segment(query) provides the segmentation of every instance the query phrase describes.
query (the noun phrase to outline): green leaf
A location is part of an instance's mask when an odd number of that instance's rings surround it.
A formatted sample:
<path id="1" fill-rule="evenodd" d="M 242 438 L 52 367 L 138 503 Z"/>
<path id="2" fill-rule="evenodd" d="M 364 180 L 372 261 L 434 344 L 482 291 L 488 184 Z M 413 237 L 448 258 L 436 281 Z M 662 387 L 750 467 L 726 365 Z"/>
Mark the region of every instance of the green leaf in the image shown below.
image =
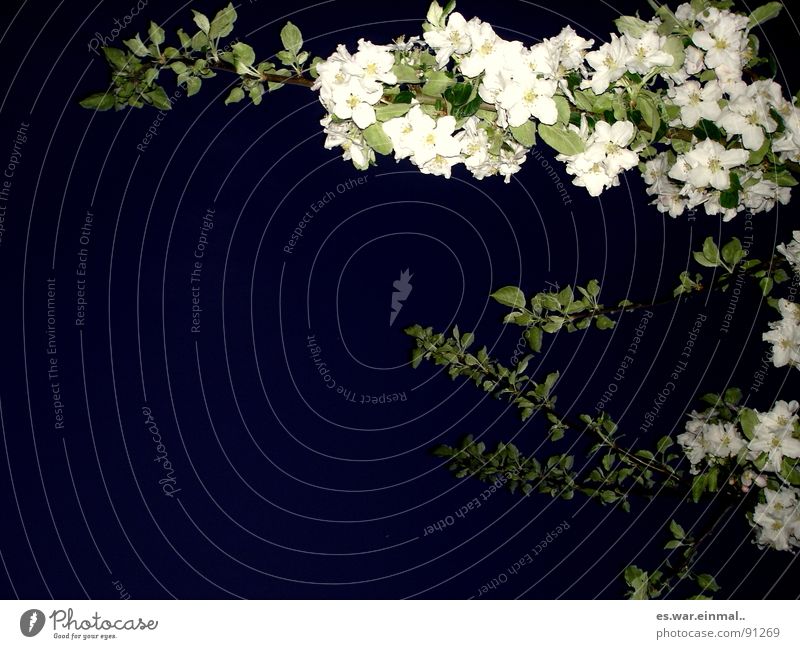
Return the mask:
<path id="1" fill-rule="evenodd" d="M 669 550 L 681 547 L 682 543 L 678 540 L 672 540 L 670 541 L 669 541 L 665 544 L 664 549 L 668 549 Z"/>
<path id="2" fill-rule="evenodd" d="M 800 460 L 784 457 L 782 461 L 781 474 L 782 477 L 791 484 L 796 486 L 800 484 Z"/>
<path id="3" fill-rule="evenodd" d="M 706 488 L 707 480 L 707 475 L 702 473 L 694 477 L 691 489 L 692 498 L 695 503 L 699 502 L 700 499 Z"/>
<path id="4" fill-rule="evenodd" d="M 615 322 L 609 318 L 605 315 L 600 315 L 596 320 L 596 325 L 597 329 L 601 330 L 605 330 L 613 328 L 615 326 Z"/>
<path id="5" fill-rule="evenodd" d="M 161 45 L 165 40 L 165 33 L 164 29 L 154 22 L 151 21 L 149 27 L 148 32 L 150 40 L 154 45 Z"/>
<path id="6" fill-rule="evenodd" d="M 780 13 L 783 7 L 783 2 L 770 2 L 757 8 L 750 14 L 748 27 L 751 29 L 756 26 L 777 17 Z"/>
<path id="7" fill-rule="evenodd" d="M 536 128 L 533 121 L 529 120 L 519 126 L 515 127 L 511 126 L 509 128 L 515 140 L 520 144 L 527 148 L 532 148 L 536 143 Z"/>
<path id="8" fill-rule="evenodd" d="M 391 141 L 380 123 L 374 123 L 364 130 L 364 136 L 367 144 L 377 152 L 383 155 L 389 155 L 393 149 Z"/>
<path id="9" fill-rule="evenodd" d="M 114 95 L 111 94 L 107 93 L 96 93 L 91 95 L 80 101 L 80 105 L 85 108 L 101 111 L 105 111 L 114 107 L 115 103 Z"/>
<path id="10" fill-rule="evenodd" d="M 670 523 L 669 527 L 672 534 L 675 539 L 682 540 L 686 537 L 685 531 L 680 524 L 678 524 L 674 519 Z"/>
<path id="11" fill-rule="evenodd" d="M 303 43 L 301 32 L 293 23 L 289 22 L 282 28 L 280 35 L 281 41 L 285 49 L 296 55 L 301 50 Z"/>
<path id="12" fill-rule="evenodd" d="M 227 105 L 240 102 L 245 96 L 244 90 L 240 87 L 236 85 L 231 91 L 226 99 L 224 103 Z"/>
<path id="13" fill-rule="evenodd" d="M 264 92 L 263 84 L 259 83 L 250 88 L 249 92 L 249 96 L 254 105 L 258 105 L 261 103 Z"/>
<path id="14" fill-rule="evenodd" d="M 770 151 L 772 143 L 770 137 L 765 137 L 762 145 L 759 149 L 755 151 L 751 151 L 749 157 L 747 164 L 752 166 L 757 165 L 761 163 L 768 152 Z"/>
<path id="15" fill-rule="evenodd" d="M 712 262 L 708 261 L 702 252 L 696 251 L 692 253 L 696 262 L 704 267 L 708 267 L 712 268 L 717 266 L 717 264 Z"/>
<path id="16" fill-rule="evenodd" d="M 735 209 L 739 204 L 739 191 L 735 189 L 731 189 L 720 192 L 720 206 L 726 209 Z"/>
<path id="17" fill-rule="evenodd" d="M 525 308 L 526 304 L 526 300 L 523 292 L 518 287 L 506 286 L 491 294 L 492 299 L 493 298 L 501 304 L 514 308 Z"/>
<path id="18" fill-rule="evenodd" d="M 569 122 L 571 112 L 569 103 L 565 97 L 560 95 L 556 95 L 552 98 L 556 104 L 558 115 L 557 122 L 563 124 L 568 124 Z"/>
<path id="19" fill-rule="evenodd" d="M 753 439 L 755 427 L 758 425 L 759 421 L 758 415 L 752 409 L 746 408 L 742 408 L 739 413 L 739 422 L 745 437 L 749 440 Z"/>
<path id="20" fill-rule="evenodd" d="M 170 110 L 172 106 L 170 101 L 165 91 L 162 87 L 157 87 L 144 95 L 154 106 L 162 110 Z"/>
<path id="21" fill-rule="evenodd" d="M 707 260 L 715 265 L 719 264 L 719 251 L 712 237 L 708 237 L 704 240 L 702 252 L 704 256 Z"/>
<path id="22" fill-rule="evenodd" d="M 233 30 L 234 22 L 238 16 L 232 3 L 229 3 L 228 6 L 218 12 L 211 23 L 208 32 L 209 38 L 214 39 L 228 37 Z"/>
<path id="23" fill-rule="evenodd" d="M 234 56 L 236 70 L 238 74 L 247 74 L 255 61 L 255 54 L 252 47 L 242 42 L 238 42 L 233 45 L 232 49 Z"/>
<path id="24" fill-rule="evenodd" d="M 538 127 L 539 134 L 546 143 L 558 152 L 565 155 L 575 155 L 584 151 L 585 149 L 584 143 L 578 134 L 565 128 L 553 125 L 548 125 L 540 123 Z"/>
<path id="25" fill-rule="evenodd" d="M 447 88 L 455 83 L 453 79 L 446 73 L 442 71 L 435 71 L 427 75 L 427 80 L 422 89 L 423 94 L 434 96 L 441 96 Z"/>
<path id="26" fill-rule="evenodd" d="M 717 125 L 713 122 L 702 118 L 693 131 L 694 135 L 699 139 L 704 140 L 706 139 L 719 140 L 723 137 Z"/>
<path id="27" fill-rule="evenodd" d="M 192 38 L 191 45 L 193 50 L 198 51 L 202 50 L 209 45 L 207 34 L 202 31 L 198 31 Z"/>
<path id="28" fill-rule="evenodd" d="M 771 171 L 766 173 L 764 177 L 782 187 L 794 187 L 799 183 L 788 170 L 783 170 L 777 173 Z"/>
<path id="29" fill-rule="evenodd" d="M 390 119 L 403 116 L 410 110 L 412 104 L 406 103 L 394 103 L 392 104 L 381 104 L 375 107 L 376 117 L 378 121 L 386 121 Z"/>
<path id="30" fill-rule="evenodd" d="M 738 264 L 744 256 L 744 252 L 740 240 L 734 237 L 734 238 L 722 247 L 722 257 L 725 262 L 732 266 Z"/>
<path id="31" fill-rule="evenodd" d="M 210 22 L 208 18 L 203 14 L 195 10 L 192 10 L 194 16 L 193 20 L 198 27 L 204 34 L 208 35 L 210 28 Z"/>
<path id="32" fill-rule="evenodd" d="M 192 41 L 191 37 L 182 29 L 178 29 L 177 34 L 181 43 L 181 45 L 184 49 L 188 49 L 191 45 Z"/>
<path id="33" fill-rule="evenodd" d="M 623 34 L 629 35 L 633 38 L 640 38 L 649 27 L 649 24 L 639 18 L 632 16 L 622 16 L 614 21 L 618 31 Z"/>
<path id="34" fill-rule="evenodd" d="M 763 277 L 759 282 L 759 286 L 762 290 L 762 294 L 765 296 L 769 295 L 773 287 L 774 283 L 772 277 Z"/>
<path id="35" fill-rule="evenodd" d="M 636 106 L 641 113 L 644 121 L 650 129 L 649 142 L 653 141 L 661 125 L 660 115 L 656 103 L 650 96 L 644 95 L 639 96 Z"/>
<path id="36" fill-rule="evenodd" d="M 530 348 L 537 353 L 541 352 L 543 337 L 543 332 L 541 328 L 537 327 L 530 327 L 524 334 Z"/>
<path id="37" fill-rule="evenodd" d="M 187 96 L 192 96 L 196 94 L 201 88 L 202 83 L 200 78 L 192 76 L 194 77 L 190 77 L 186 80 Z"/>
<path id="38" fill-rule="evenodd" d="M 397 83 L 419 83 L 419 77 L 416 71 L 412 66 L 404 64 L 397 64 L 393 66 L 392 71 L 397 76 Z"/>
<path id="39" fill-rule="evenodd" d="M 471 84 L 465 83 L 456 83 L 445 90 L 444 95 L 445 99 L 455 106 L 460 106 L 468 102 L 472 94 L 473 88 Z"/>
<path id="40" fill-rule="evenodd" d="M 676 72 L 681 69 L 685 61 L 686 54 L 682 38 L 674 36 L 667 37 L 663 50 L 663 51 L 673 56 L 673 65 L 664 69 L 668 72 Z"/>
<path id="41" fill-rule="evenodd" d="M 704 590 L 708 590 L 714 592 L 718 591 L 720 588 L 712 575 L 708 574 L 701 574 L 696 577 L 697 584 Z"/>
<path id="42" fill-rule="evenodd" d="M 128 62 L 128 58 L 124 51 L 117 48 L 109 47 L 101 48 L 107 61 L 116 69 L 120 70 L 124 69 Z"/>
<path id="43" fill-rule="evenodd" d="M 123 42 L 130 50 L 134 55 L 142 57 L 149 57 L 149 51 L 145 45 L 142 41 L 138 33 L 137 33 L 135 37 L 131 39 L 125 40 Z"/>
<path id="44" fill-rule="evenodd" d="M 573 93 L 576 107 L 581 110 L 587 112 L 594 112 L 594 100 L 595 96 L 592 90 L 575 90 Z"/>

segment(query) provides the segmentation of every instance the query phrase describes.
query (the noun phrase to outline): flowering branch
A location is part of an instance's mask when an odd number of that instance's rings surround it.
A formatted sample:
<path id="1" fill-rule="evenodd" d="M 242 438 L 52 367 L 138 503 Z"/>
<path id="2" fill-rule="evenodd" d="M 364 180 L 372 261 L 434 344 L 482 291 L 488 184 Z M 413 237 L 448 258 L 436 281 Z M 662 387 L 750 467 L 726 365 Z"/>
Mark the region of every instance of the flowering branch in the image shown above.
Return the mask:
<path id="1" fill-rule="evenodd" d="M 360 39 L 354 55 L 342 44 L 328 59 L 309 58 L 299 29 L 289 22 L 280 33 L 284 49 L 275 54 L 280 66 L 267 59 L 257 64 L 253 48 L 237 40 L 222 47 L 238 15 L 231 4 L 211 19 L 196 11 L 193 18 L 199 30 L 192 36 L 179 29 L 180 47 L 164 47 L 165 31 L 151 22 L 148 44 L 138 36 L 125 42 L 128 51 L 105 47 L 104 53 L 112 69 L 112 89 L 84 99 L 82 106 L 101 110 L 149 104 L 168 111 L 170 100 L 156 81 L 162 71 L 171 70 L 191 96 L 217 71 L 233 72 L 241 78 L 225 101 L 234 104 L 247 96 L 258 105 L 264 93 L 289 84 L 307 86 L 318 92 L 327 114 L 322 120 L 328 148 L 342 147 L 343 157 L 362 170 L 376 163 L 376 154 L 411 160 L 423 173 L 450 177 L 453 167 L 463 164 L 476 179 L 500 174 L 507 182 L 521 167 L 539 137 L 554 150 L 577 184 L 595 196 L 618 184 L 621 173 L 638 166 L 658 209 L 674 217 L 697 206 L 728 221 L 740 211 L 761 212 L 788 201 L 800 167 L 800 111 L 776 82 L 757 73 L 763 63 L 752 28 L 779 14 L 782 3 L 770 2 L 747 15 L 731 11 L 732 2 L 695 1 L 672 10 L 653 3 L 656 15 L 649 21 L 626 15 L 615 21 L 618 32 L 597 48 L 570 27 L 532 46 L 500 38 L 489 23 L 454 12 L 456 2 L 430 5 L 421 37 L 402 38 L 387 46 Z"/>

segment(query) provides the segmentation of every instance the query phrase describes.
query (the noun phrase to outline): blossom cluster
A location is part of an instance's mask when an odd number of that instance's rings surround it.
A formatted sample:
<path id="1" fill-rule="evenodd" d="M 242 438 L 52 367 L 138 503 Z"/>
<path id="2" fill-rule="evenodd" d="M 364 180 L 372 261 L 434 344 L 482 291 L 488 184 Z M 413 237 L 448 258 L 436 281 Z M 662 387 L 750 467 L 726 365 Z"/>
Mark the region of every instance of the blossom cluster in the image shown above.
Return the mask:
<path id="1" fill-rule="evenodd" d="M 796 163 L 800 163 L 800 110 L 777 83 L 752 72 L 759 63 L 758 42 L 750 29 L 777 13 L 770 7 L 761 7 L 748 16 L 705 0 L 680 5 L 674 12 L 662 5 L 650 22 L 626 15 L 615 21 L 618 32 L 597 46 L 568 25 L 557 35 L 530 46 L 500 37 L 490 23 L 454 12 L 454 1 L 443 8 L 435 1 L 429 9 L 423 35 L 381 46 L 361 39 L 354 54 L 341 44 L 329 58 L 316 64 L 314 85 L 327 112 L 323 121 L 327 148 L 342 147 L 344 157 L 363 170 L 376 162 L 376 153 L 410 161 L 424 173 L 450 177 L 455 166 L 463 165 L 477 180 L 500 174 L 507 182 L 521 167 L 538 137 L 555 150 L 574 182 L 594 197 L 619 184 L 622 173 L 638 167 L 659 211 L 675 216 L 699 208 L 728 220 L 741 211 L 762 212 L 789 201 Z"/>
<path id="2" fill-rule="evenodd" d="M 763 334 L 762 339 L 772 344 L 772 361 L 775 367 L 781 367 L 788 366 L 800 369 L 800 305 L 785 299 L 779 299 L 776 306 L 783 319 L 769 323 L 769 330 Z M 793 241 L 777 246 L 777 251 L 786 258 L 795 276 L 800 277 L 800 230 L 793 232 Z"/>
<path id="3" fill-rule="evenodd" d="M 800 429 L 797 412 L 800 405 L 797 401 L 789 402 L 778 400 L 768 412 L 752 410 L 753 420 L 746 426 L 741 422 L 725 420 L 717 409 L 713 408 L 703 413 L 691 412 L 684 431 L 677 438 L 691 464 L 691 474 L 700 475 L 704 465 L 727 464 L 731 459 L 744 468 L 740 476 L 741 489 L 746 492 L 755 486 L 763 489 L 767 504 L 758 504 L 751 521 L 760 528 L 758 542 L 779 549 L 788 549 L 790 544 L 800 547 L 800 509 L 788 510 L 777 516 L 775 508 L 770 506 L 775 493 L 783 494 L 782 498 L 791 496 L 791 502 L 796 504 L 799 491 L 787 483 L 786 475 L 793 475 L 786 461 L 793 467 L 793 461 L 800 459 Z M 775 522 L 785 524 L 785 529 Z"/>

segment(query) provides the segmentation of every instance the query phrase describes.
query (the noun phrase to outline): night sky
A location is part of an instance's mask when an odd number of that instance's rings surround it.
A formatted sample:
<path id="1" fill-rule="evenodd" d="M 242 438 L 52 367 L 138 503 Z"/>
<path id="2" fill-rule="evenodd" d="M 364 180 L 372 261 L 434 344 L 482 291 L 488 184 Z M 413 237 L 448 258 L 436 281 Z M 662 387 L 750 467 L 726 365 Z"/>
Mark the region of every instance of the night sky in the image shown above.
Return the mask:
<path id="1" fill-rule="evenodd" d="M 107 85 L 107 71 L 98 44 L 116 45 L 155 19 L 173 37 L 177 27 L 193 28 L 190 7 L 214 14 L 221 2 L 198 2 L 115 0 L 87 3 L 6 0 L 2 3 L 0 165 L 7 172 L 0 196 L 0 357 L 0 593 L 6 598 L 621 598 L 626 593 L 621 573 L 629 563 L 652 569 L 664 558 L 665 525 L 674 517 L 688 528 L 709 508 L 684 504 L 680 493 L 633 501 L 630 514 L 577 496 L 572 502 L 486 491 L 488 484 L 453 478 L 430 448 L 472 434 L 491 445 L 502 439 L 547 456 L 542 419 L 520 422 L 517 412 L 428 363 L 412 371 L 406 327 L 416 322 L 442 331 L 456 323 L 508 363 L 522 329 L 501 324 L 507 310 L 487 296 L 502 285 L 518 285 L 527 293 L 599 279 L 602 302 L 649 301 L 669 293 L 704 237 L 749 237 L 752 255 L 763 259 L 797 227 L 797 204 L 723 224 L 715 217 L 669 219 L 650 206 L 639 174 L 628 172 L 620 186 L 595 200 L 576 186 L 560 194 L 549 168 L 567 177 L 546 147 L 531 156 L 509 185 L 497 177 L 477 182 L 461 167 L 449 182 L 387 158 L 364 173 L 322 147 L 321 104 L 307 88 L 287 87 L 268 95 L 261 106 L 223 104 L 233 78 L 218 76 L 191 99 L 179 90 L 169 114 L 152 108 L 94 114 L 77 101 Z M 604 406 L 635 446 L 681 430 L 684 416 L 704 393 L 739 385 L 750 405 L 766 411 L 775 399 L 799 396 L 789 371 L 771 368 L 759 379 L 767 349 L 760 336 L 775 315 L 750 284 L 734 304 L 730 295 L 691 298 L 652 309 L 632 365 L 621 380 L 614 377 L 643 320 L 642 311 L 623 316 L 614 330 L 557 334 L 530 366 L 535 376 L 560 369 L 559 404 L 567 414 L 591 413 L 612 382 L 616 390 Z M 353 48 L 361 36 L 378 43 L 420 32 L 426 1 L 283 3 L 260 0 L 240 4 L 236 35 L 264 57 L 280 49 L 278 31 L 288 18 L 300 27 L 311 53 L 325 57 L 341 42 Z M 717 531 L 702 555 L 702 570 L 715 575 L 725 598 L 797 597 L 798 566 L 791 555 L 760 552 L 741 510 Z M 494 24 L 501 36 L 531 43 L 571 23 L 582 35 L 605 39 L 619 13 L 650 13 L 645 2 L 464 2 L 458 10 Z M 761 45 L 777 57 L 779 81 L 797 92 L 795 13 L 767 24 Z M 650 430 L 640 432 L 644 417 L 664 389 L 694 329 L 698 340 Z M 584 463 L 587 440 L 570 432 L 557 448 Z M 392 308 L 393 286 L 407 269 L 411 286 L 399 310 Z M 291 246 L 293 231 L 308 213 L 307 224 Z M 114 20 L 130 25 L 118 35 Z M 694 594 L 682 586 L 670 596 Z"/>

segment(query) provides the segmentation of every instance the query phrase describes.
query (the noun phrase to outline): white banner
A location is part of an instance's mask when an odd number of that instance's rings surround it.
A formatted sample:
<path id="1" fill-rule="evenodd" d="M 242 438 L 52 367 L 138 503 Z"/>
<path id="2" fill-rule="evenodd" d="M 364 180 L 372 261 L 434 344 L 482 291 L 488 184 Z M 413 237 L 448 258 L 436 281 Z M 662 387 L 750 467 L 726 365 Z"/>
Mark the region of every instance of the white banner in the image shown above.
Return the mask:
<path id="1" fill-rule="evenodd" d="M 258 647 L 348 649 L 407 649 L 411 647 L 458 647 L 462 649 L 496 647 L 588 646 L 621 649 L 666 646 L 695 646 L 797 647 L 800 639 L 800 603 L 793 601 L 662 601 L 640 602 L 610 601 L 262 601 L 129 601 L 29 601 L 0 603 L 0 647 L 96 646 L 167 648 L 223 646 L 227 649 Z"/>

